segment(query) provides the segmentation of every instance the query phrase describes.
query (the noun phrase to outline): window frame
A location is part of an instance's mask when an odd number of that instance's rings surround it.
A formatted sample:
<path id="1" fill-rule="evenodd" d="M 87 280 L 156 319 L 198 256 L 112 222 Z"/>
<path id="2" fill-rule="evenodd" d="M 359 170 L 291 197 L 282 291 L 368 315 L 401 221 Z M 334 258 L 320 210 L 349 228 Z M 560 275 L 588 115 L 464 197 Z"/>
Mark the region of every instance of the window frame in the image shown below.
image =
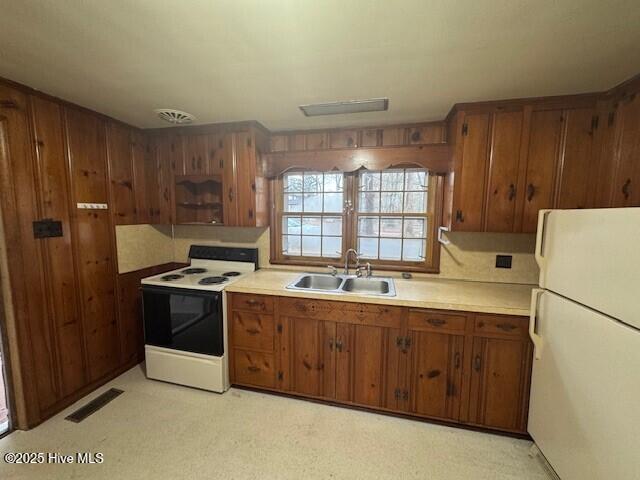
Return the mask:
<path id="1" fill-rule="evenodd" d="M 369 262 L 375 270 L 419 272 L 424 273 L 439 273 L 440 255 L 440 245 L 437 239 L 439 227 L 442 221 L 442 215 L 444 188 L 444 175 L 429 172 L 427 212 L 423 214 L 407 213 L 396 214 L 378 213 L 370 214 L 357 212 L 359 170 L 351 172 L 341 172 L 344 176 L 344 202 L 351 201 L 352 208 L 342 214 L 343 222 L 342 255 L 338 258 L 284 255 L 282 251 L 283 217 L 290 215 L 301 215 L 297 212 L 283 212 L 284 204 L 283 176 L 290 173 L 305 172 L 310 173 L 319 171 L 312 169 L 298 169 L 286 171 L 271 181 L 271 264 L 282 265 L 324 267 L 331 265 L 337 267 L 344 267 L 344 252 L 350 248 L 357 249 L 357 216 L 402 217 L 423 217 L 427 219 L 426 240 L 427 259 L 420 261 L 362 259 L 361 264 Z M 396 165 L 388 169 L 424 168 L 422 165 Z M 336 216 L 336 213 L 308 212 L 305 216 Z M 370 169 L 374 171 L 382 171 L 386 169 Z M 353 266 L 353 258 L 350 258 L 350 266 Z"/>

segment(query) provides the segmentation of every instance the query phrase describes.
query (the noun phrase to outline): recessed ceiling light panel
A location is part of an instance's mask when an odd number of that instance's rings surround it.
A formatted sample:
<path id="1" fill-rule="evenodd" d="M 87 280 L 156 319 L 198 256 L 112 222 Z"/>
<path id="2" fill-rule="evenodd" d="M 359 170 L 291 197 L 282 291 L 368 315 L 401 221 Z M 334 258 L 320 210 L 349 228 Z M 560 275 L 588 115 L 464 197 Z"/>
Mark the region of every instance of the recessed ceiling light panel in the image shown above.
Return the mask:
<path id="1" fill-rule="evenodd" d="M 189 113 L 183 111 L 172 109 L 156 109 L 155 112 L 161 119 L 173 124 L 179 125 L 180 124 L 189 124 L 196 120 L 195 116 Z"/>
<path id="2" fill-rule="evenodd" d="M 357 113 L 380 111 L 387 111 L 389 102 L 388 98 L 377 98 L 375 99 L 341 101 L 317 104 L 301 105 L 299 107 L 306 116 L 312 116 L 331 115 Z"/>

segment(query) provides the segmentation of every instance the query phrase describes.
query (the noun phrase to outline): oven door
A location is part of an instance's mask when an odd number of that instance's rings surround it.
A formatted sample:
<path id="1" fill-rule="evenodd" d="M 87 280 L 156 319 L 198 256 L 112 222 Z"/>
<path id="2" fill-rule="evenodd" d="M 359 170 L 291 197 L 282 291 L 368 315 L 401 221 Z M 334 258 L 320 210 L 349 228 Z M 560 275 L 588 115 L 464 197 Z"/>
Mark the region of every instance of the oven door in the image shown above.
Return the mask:
<path id="1" fill-rule="evenodd" d="M 145 344 L 177 350 L 221 357 L 224 353 L 223 328 L 223 309 L 222 292 L 201 291 L 176 288 L 157 287 L 142 285 Z"/>

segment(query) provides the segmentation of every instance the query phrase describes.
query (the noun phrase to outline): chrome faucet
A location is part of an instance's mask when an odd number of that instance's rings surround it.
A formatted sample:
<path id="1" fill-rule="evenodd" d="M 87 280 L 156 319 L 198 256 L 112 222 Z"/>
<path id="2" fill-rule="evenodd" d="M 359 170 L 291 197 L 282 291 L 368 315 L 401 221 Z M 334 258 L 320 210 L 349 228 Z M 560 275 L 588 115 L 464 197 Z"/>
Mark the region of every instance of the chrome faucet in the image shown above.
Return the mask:
<path id="1" fill-rule="evenodd" d="M 356 260 L 355 268 L 357 273 L 360 265 L 359 260 L 359 254 L 355 249 L 351 248 L 346 251 L 345 256 L 345 262 L 344 273 L 345 275 L 349 275 L 349 257 L 352 252 L 355 256 Z"/>

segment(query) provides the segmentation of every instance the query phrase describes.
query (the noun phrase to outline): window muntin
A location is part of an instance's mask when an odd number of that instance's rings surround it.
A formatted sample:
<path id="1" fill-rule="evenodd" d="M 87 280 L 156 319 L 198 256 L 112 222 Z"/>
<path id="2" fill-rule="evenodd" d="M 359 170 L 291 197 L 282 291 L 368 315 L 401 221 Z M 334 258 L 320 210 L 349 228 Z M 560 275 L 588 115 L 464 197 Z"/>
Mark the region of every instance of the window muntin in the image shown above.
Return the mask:
<path id="1" fill-rule="evenodd" d="M 427 232 L 429 227 L 428 194 L 429 175 L 425 169 L 393 169 L 382 171 L 359 171 L 357 181 L 356 224 L 356 237 L 357 249 L 362 258 L 384 261 L 422 262 L 427 259 Z"/>
<path id="2" fill-rule="evenodd" d="M 284 174 L 282 186 L 283 203 L 281 253 L 287 256 L 338 258 L 342 257 L 344 184 L 344 174 L 340 172 L 297 172 Z"/>

